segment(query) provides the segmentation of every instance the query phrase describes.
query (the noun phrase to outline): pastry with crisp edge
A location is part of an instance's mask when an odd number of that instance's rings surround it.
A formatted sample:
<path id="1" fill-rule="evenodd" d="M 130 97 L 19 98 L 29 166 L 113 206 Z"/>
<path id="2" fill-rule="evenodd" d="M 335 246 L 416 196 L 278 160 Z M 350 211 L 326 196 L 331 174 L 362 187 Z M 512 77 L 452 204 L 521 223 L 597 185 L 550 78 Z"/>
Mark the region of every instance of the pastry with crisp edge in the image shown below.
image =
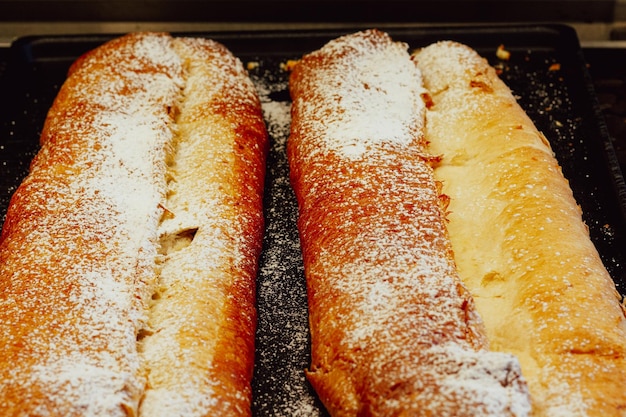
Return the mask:
<path id="1" fill-rule="evenodd" d="M 434 177 L 432 164 L 438 159 L 427 153 L 424 132 L 425 107 L 420 73 L 408 55 L 407 46 L 374 29 L 337 38 L 296 62 L 290 77 L 290 92 L 293 99 L 291 129 L 288 146 L 291 179 L 299 205 L 299 229 L 307 284 L 313 359 L 306 375 L 332 416 L 383 415 L 492 416 L 524 416 L 530 411 L 529 394 L 516 359 L 510 354 L 489 351 L 483 326 L 471 296 L 459 279 L 445 225 L 446 202 Z"/>
<path id="2" fill-rule="evenodd" d="M 164 33 L 134 33 L 113 40 L 79 58 L 73 65 L 48 114 L 41 136 L 41 146 L 28 175 L 12 198 L 0 240 L 0 410 L 3 415 L 87 416 L 175 416 L 250 415 L 255 325 L 255 280 L 263 230 L 262 200 L 267 140 L 260 104 L 253 85 L 239 61 L 221 44 L 201 38 L 176 38 Z"/>
<path id="3" fill-rule="evenodd" d="M 516 354 L 533 398 L 533 416 L 624 416 L 626 412 L 626 321 L 619 295 L 592 242 L 578 206 L 547 141 L 516 101 L 510 90 L 484 58 L 468 46 L 443 40 L 413 53 L 430 98 L 426 119 L 426 136 L 429 152 L 442 156 L 434 175 L 443 185 L 443 192 L 450 197 L 448 230 L 460 276 L 474 297 L 477 309 L 484 321 L 491 349 Z"/>

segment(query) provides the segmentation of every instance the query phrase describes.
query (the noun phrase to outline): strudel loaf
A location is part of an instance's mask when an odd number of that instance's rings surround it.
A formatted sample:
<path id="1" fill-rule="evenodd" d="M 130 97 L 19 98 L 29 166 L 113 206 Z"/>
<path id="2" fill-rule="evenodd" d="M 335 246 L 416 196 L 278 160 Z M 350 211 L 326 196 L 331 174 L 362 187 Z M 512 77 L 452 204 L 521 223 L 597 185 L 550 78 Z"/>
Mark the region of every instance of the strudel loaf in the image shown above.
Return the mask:
<path id="1" fill-rule="evenodd" d="M 415 52 L 414 57 L 429 95 L 429 108 L 426 115 L 426 136 L 430 152 L 443 157 L 435 170 L 435 178 L 443 184 L 443 192 L 450 197 L 448 229 L 459 274 L 474 297 L 478 311 L 483 318 L 491 348 L 515 354 L 519 359 L 531 392 L 534 416 L 625 416 L 626 409 L 626 318 L 615 287 L 590 239 L 579 208 L 546 139 L 537 129 L 516 101 L 510 90 L 483 58 L 467 46 L 452 42 L 438 42 Z"/>
<path id="2" fill-rule="evenodd" d="M 250 415 L 255 324 L 254 283 L 262 236 L 262 198 L 267 136 L 256 91 L 241 64 L 225 47 L 213 41 L 196 38 L 176 38 L 164 33 L 135 33 L 112 40 L 75 61 L 48 114 L 41 137 L 41 149 L 32 162 L 30 173 L 12 198 L 0 240 L 0 414 L 55 416 L 185 416 Z"/>
<path id="3" fill-rule="evenodd" d="M 291 179 L 299 205 L 299 228 L 307 283 L 312 349 L 308 378 L 332 416 L 372 415 L 477 416 L 524 416 L 530 412 L 529 394 L 517 360 L 510 354 L 489 351 L 485 330 L 471 296 L 459 278 L 445 224 L 446 200 L 431 169 L 437 158 L 426 151 L 424 94 L 420 73 L 409 57 L 406 45 L 375 29 L 337 38 L 316 51 L 304 56 L 294 67 L 290 77 L 290 92 L 293 99 L 291 129 L 288 145 Z"/>

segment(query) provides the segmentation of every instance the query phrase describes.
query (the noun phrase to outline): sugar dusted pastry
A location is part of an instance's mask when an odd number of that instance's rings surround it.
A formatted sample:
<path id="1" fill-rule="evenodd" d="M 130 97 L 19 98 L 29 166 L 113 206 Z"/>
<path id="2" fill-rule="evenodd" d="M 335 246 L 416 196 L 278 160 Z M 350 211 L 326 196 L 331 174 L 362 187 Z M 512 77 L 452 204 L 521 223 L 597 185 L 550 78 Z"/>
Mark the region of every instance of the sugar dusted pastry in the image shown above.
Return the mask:
<path id="1" fill-rule="evenodd" d="M 618 294 L 591 241 L 577 204 L 547 141 L 517 103 L 511 92 L 485 60 L 469 47 L 452 42 L 437 42 L 413 54 L 431 98 L 426 120 L 426 139 L 430 142 L 429 151 L 443 158 L 435 170 L 435 176 L 443 185 L 443 192 L 450 197 L 448 229 L 460 275 L 474 297 L 477 309 L 484 321 L 490 345 L 495 350 L 515 354 L 519 359 L 532 396 L 534 416 L 623 416 L 626 411 L 626 322 Z"/>
<path id="2" fill-rule="evenodd" d="M 267 139 L 257 95 L 241 64 L 222 45 L 207 40 L 173 37 L 160 33 L 137 33 L 115 39 L 81 57 L 73 66 L 49 113 L 41 137 L 41 150 L 33 161 L 31 171 L 12 199 L 0 240 L 0 409 L 3 415 L 89 416 L 160 416 L 250 415 L 255 320 L 254 283 L 262 231 L 261 203 Z"/>
<path id="3" fill-rule="evenodd" d="M 342 37 L 303 57 L 294 67 L 289 83 L 293 100 L 291 130 L 288 147 L 292 183 L 298 200 L 300 213 L 299 226 L 308 290 L 313 359 L 307 376 L 332 416 L 381 415 L 496 416 L 526 416 L 530 408 L 528 392 L 517 362 L 511 354 L 489 352 L 482 323 L 475 310 L 473 300 L 458 277 L 445 225 L 446 198 L 442 197 L 431 166 L 436 159 L 425 151 L 424 123 L 425 109 L 420 73 L 409 58 L 406 44 L 394 42 L 385 34 L 374 29 Z"/>

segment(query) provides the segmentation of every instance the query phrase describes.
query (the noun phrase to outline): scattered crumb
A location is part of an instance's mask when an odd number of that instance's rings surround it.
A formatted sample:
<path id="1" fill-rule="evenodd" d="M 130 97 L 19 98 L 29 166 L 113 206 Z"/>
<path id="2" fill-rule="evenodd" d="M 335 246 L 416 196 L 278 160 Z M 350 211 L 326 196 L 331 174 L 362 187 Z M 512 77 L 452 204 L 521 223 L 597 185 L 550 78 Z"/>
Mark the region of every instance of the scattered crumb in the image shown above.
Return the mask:
<path id="1" fill-rule="evenodd" d="M 561 68 L 561 64 L 559 63 L 552 63 L 548 69 L 550 71 L 559 71 Z"/>
<path id="2" fill-rule="evenodd" d="M 285 62 L 280 64 L 280 66 L 281 70 L 285 71 L 289 71 L 293 70 L 293 69 L 298 62 L 298 60 L 288 60 Z"/>
<path id="3" fill-rule="evenodd" d="M 505 49 L 504 45 L 502 44 L 501 43 L 497 49 L 496 53 L 496 57 L 497 55 L 498 59 L 505 60 L 509 60 L 511 55 L 509 51 Z"/>

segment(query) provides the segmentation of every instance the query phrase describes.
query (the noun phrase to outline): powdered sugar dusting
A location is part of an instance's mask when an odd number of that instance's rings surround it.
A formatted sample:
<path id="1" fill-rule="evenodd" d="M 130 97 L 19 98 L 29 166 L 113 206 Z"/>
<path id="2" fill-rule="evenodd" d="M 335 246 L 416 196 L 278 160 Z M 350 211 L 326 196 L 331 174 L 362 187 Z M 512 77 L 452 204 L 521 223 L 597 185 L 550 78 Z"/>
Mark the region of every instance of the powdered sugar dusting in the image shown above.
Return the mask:
<path id="1" fill-rule="evenodd" d="M 413 117 L 423 112 L 424 104 L 420 97 L 421 84 L 419 71 L 407 58 L 407 45 L 400 43 L 375 43 L 371 38 L 355 34 L 348 45 L 343 37 L 331 41 L 320 50 L 310 54 L 308 59 L 314 60 L 323 55 L 343 57 L 342 61 L 330 61 L 323 69 L 307 75 L 316 78 L 319 82 L 311 84 L 304 100 L 300 94 L 295 94 L 295 100 L 306 120 L 324 120 L 316 128 L 316 134 L 324 140 L 319 143 L 341 154 L 353 158 L 360 158 L 372 146 L 383 143 L 405 146 L 415 137 L 414 132 L 421 130 L 421 119 Z M 360 72 L 351 72 L 349 76 L 341 77 L 346 71 L 346 67 L 361 68 Z M 326 98 L 324 106 L 319 105 L 322 97 Z M 374 53 L 376 58 L 372 59 Z"/>
<path id="2" fill-rule="evenodd" d="M 162 36 L 145 36 L 125 43 L 119 48 L 105 48 L 85 57 L 75 66 L 58 99 L 70 104 L 68 108 L 52 107 L 42 140 L 43 147 L 22 187 L 23 193 L 32 192 L 29 201 L 21 201 L 19 190 L 15 210 L 33 214 L 20 221 L 8 215 L 19 232 L 13 235 L 17 240 L 3 240 L 3 277 L 11 276 L 14 286 L 3 293 L 4 300 L 15 300 L 13 306 L 1 312 L 22 318 L 14 330 L 1 332 L 13 338 L 4 342 L 16 368 L 10 378 L 3 369 L 2 385 L 11 392 L 22 385 L 48 394 L 31 402 L 35 410 L 43 415 L 55 412 L 69 416 L 126 415 L 126 411 L 136 409 L 144 382 L 139 372 L 139 360 L 136 349 L 136 335 L 145 320 L 145 303 L 152 291 L 153 264 L 156 253 L 156 225 L 160 216 L 158 205 L 165 190 L 164 163 L 166 150 L 173 136 L 169 126 L 171 121 L 164 109 L 175 105 L 180 83 L 177 59 L 168 47 L 169 40 Z M 11 244 L 37 248 L 33 252 L 12 257 Z M 16 403 L 3 404 L 6 410 L 24 406 L 23 398 L 10 396 Z M 31 294 L 38 306 L 15 295 L 19 292 Z M 117 62 L 115 66 L 101 66 L 100 59 Z M 31 326 L 27 334 L 18 330 L 23 326 Z M 33 346 L 32 350 L 22 351 L 21 345 Z M 84 82 L 88 87 L 81 90 L 75 86 Z M 3 316 L 3 325 L 12 326 Z"/>
<path id="3" fill-rule="evenodd" d="M 626 378 L 624 363 L 624 314 L 611 280 L 589 239 L 588 230 L 581 220 L 581 213 L 547 141 L 517 103 L 509 88 L 500 80 L 485 59 L 467 46 L 453 42 L 439 42 L 416 52 L 415 56 L 423 74 L 426 87 L 431 91 L 432 105 L 427 115 L 428 137 L 432 149 L 445 155 L 435 174 L 444 184 L 444 191 L 451 196 L 449 228 L 459 270 L 476 299 L 495 349 L 517 353 L 533 396 L 534 414 L 544 416 L 585 416 L 592 412 L 599 415 L 619 414 L 624 403 L 623 388 Z M 488 263 L 475 261 L 486 257 L 492 260 Z"/>
<path id="4" fill-rule="evenodd" d="M 266 216 L 265 242 L 260 262 L 257 297 L 259 319 L 257 337 L 255 375 L 253 382 L 254 394 L 253 414 L 286 417 L 312 417 L 326 414 L 305 378 L 305 368 L 309 362 L 309 335 L 306 292 L 302 268 L 302 262 L 296 225 L 297 207 L 289 179 L 289 172 L 286 155 L 286 144 L 289 133 L 291 103 L 288 99 L 287 88 L 288 73 L 282 69 L 282 61 L 264 60 L 250 73 L 259 93 L 267 126 L 271 139 L 271 145 L 267 169 L 266 195 L 264 205 Z"/>
<path id="5" fill-rule="evenodd" d="M 502 384 L 522 385 L 516 379 L 520 378 L 521 371 L 518 364 L 510 355 L 494 352 L 488 355 L 465 349 L 457 344 L 445 344 L 432 347 L 429 352 L 441 362 L 436 365 L 439 370 L 444 370 L 441 391 L 443 395 L 433 397 L 434 401 L 446 400 L 457 392 L 463 392 L 465 396 L 482 401 L 485 397 L 490 399 L 482 403 L 483 411 L 480 415 L 499 415 L 503 413 L 515 416 L 530 415 L 530 405 L 528 401 L 520 401 L 515 391 L 502 392 Z M 445 408 L 445 404 L 439 404 L 440 407 Z"/>
<path id="6" fill-rule="evenodd" d="M 331 42 L 331 46 L 306 56 L 296 66 L 292 75 L 293 119 L 288 151 L 293 182 L 300 208 L 299 226 L 308 285 L 312 344 L 312 363 L 309 378 L 327 404 L 338 404 L 349 413 L 394 414 L 400 410 L 449 416 L 464 415 L 527 415 L 530 410 L 528 393 L 517 362 L 512 356 L 487 351 L 485 337 L 471 298 L 457 275 L 445 226 L 443 206 L 430 164 L 432 157 L 423 153 L 424 102 L 411 106 L 410 117 L 392 118 L 390 123 L 401 125 L 388 130 L 402 136 L 380 141 L 371 134 L 370 123 L 357 123 L 365 104 L 379 112 L 421 101 L 421 80 L 410 59 L 404 45 L 393 43 L 386 35 L 376 31 L 366 31 Z M 370 79 L 370 71 L 390 82 L 404 83 L 407 79 L 396 69 L 405 67 L 412 85 L 393 103 L 385 88 L 374 88 L 368 83 L 350 84 L 352 80 Z M 359 143 L 353 149 L 364 148 L 363 152 L 347 152 L 341 123 Z M 336 91 L 344 82 L 351 85 L 338 100 Z M 337 124 L 336 132 L 324 127 L 327 120 Z M 397 51 L 391 60 L 386 48 Z"/>
<path id="7" fill-rule="evenodd" d="M 255 90 L 240 62 L 221 45 L 211 41 L 148 33 L 118 38 L 77 60 L 49 115 L 42 139 L 43 147 L 33 163 L 32 173 L 17 192 L 13 208 L 22 218 L 9 212 L 3 243 L 2 278 L 9 277 L 2 301 L 3 336 L 16 369 L 0 369 L 3 389 L 9 390 L 2 411 L 44 415 L 88 416 L 103 415 L 205 415 L 215 408 L 216 412 L 249 412 L 255 318 L 254 281 L 262 231 L 261 201 L 265 158 L 266 135 Z M 12 256 L 12 245 L 24 245 L 34 252 Z M 167 302 L 155 302 L 148 321 L 151 298 L 156 293 Z M 161 274 L 157 281 L 157 258 Z"/>
<path id="8" fill-rule="evenodd" d="M 176 50 L 184 60 L 186 81 L 179 113 L 176 118 L 177 134 L 174 153 L 168 172 L 167 212 L 158 227 L 162 244 L 159 262 L 159 287 L 152 304 L 149 327 L 140 342 L 140 348 L 148 374 L 149 385 L 139 413 L 148 416 L 201 416 L 211 414 L 248 414 L 251 402 L 249 382 L 255 321 L 253 297 L 256 263 L 259 255 L 262 223 L 261 202 L 264 166 L 265 132 L 254 87 L 239 61 L 219 43 L 195 38 L 179 38 L 174 41 Z"/>

